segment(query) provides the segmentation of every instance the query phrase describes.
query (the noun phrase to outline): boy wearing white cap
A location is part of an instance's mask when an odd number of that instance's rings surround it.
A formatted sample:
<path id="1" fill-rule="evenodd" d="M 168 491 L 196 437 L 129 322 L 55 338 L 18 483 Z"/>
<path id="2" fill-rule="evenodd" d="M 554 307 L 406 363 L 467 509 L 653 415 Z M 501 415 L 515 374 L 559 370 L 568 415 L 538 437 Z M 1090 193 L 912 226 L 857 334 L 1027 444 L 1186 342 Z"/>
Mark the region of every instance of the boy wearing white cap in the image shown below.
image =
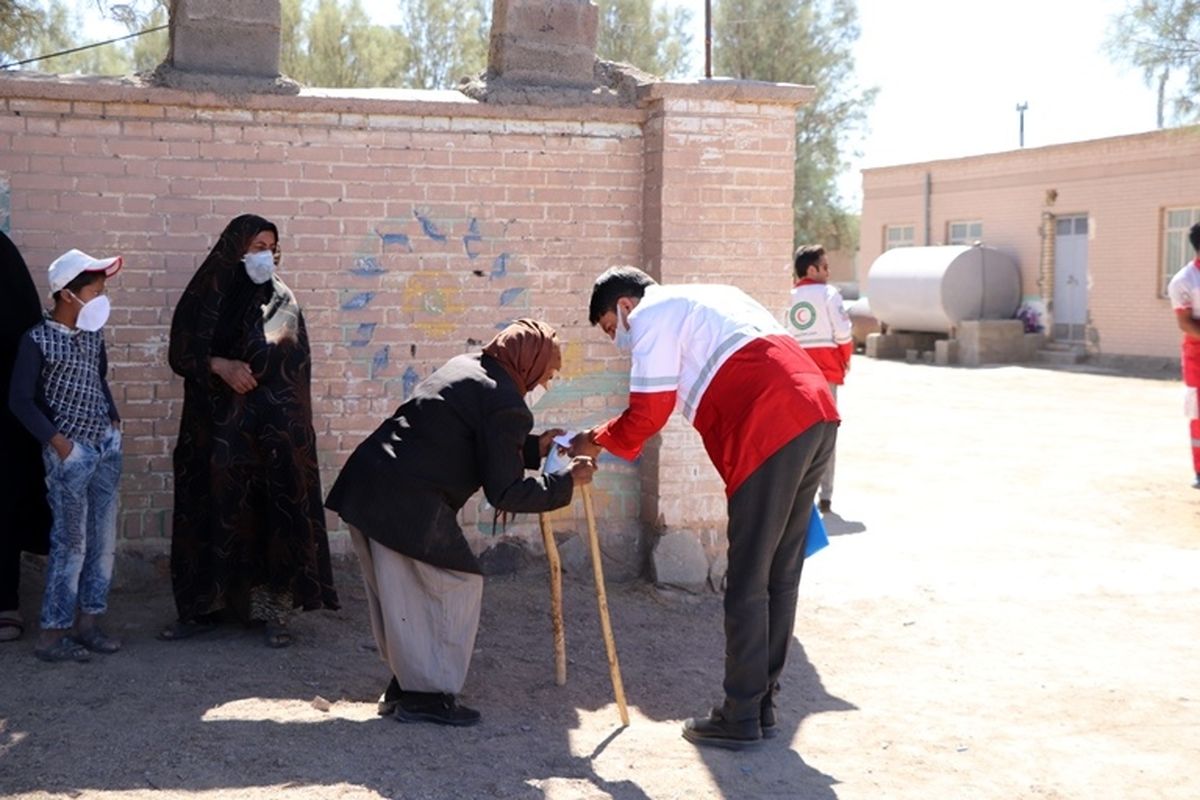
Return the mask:
<path id="1" fill-rule="evenodd" d="M 91 652 L 110 653 L 120 650 L 121 642 L 101 631 L 97 618 L 106 611 L 115 549 L 118 487 L 122 466 L 121 436 L 118 413 L 106 379 L 107 358 L 102 329 L 110 310 L 105 291 L 106 280 L 121 270 L 122 257 L 98 259 L 73 249 L 51 263 L 47 274 L 55 308 L 21 337 L 10 386 L 9 409 L 42 445 L 48 498 L 53 517 L 39 637 L 34 654 L 43 661 L 88 661 Z"/>

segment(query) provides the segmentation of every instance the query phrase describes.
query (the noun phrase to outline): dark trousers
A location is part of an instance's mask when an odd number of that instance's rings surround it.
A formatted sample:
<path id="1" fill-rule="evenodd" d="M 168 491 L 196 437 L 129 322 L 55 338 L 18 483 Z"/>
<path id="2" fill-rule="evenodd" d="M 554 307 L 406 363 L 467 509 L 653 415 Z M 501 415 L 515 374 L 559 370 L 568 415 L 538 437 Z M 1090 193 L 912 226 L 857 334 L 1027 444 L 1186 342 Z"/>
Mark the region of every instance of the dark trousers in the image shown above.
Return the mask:
<path id="1" fill-rule="evenodd" d="M 731 721 L 758 720 L 762 700 L 771 693 L 783 669 L 792 634 L 808 526 L 814 499 L 822 476 L 834 452 L 837 432 L 836 423 L 818 423 L 792 440 L 756 469 L 728 500 L 728 566 L 724 604 L 726 642 L 724 718 Z"/>

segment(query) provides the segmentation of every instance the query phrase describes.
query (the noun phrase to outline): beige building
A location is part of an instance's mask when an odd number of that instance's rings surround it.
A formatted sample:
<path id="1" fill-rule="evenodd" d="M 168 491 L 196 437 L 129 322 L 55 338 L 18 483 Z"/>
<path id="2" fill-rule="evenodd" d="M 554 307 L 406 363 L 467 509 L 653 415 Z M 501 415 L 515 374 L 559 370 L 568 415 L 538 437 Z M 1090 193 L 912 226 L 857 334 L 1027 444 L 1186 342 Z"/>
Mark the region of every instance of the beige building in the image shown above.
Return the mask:
<path id="1" fill-rule="evenodd" d="M 1178 358 L 1179 336 L 1164 289 L 1170 276 L 1193 256 L 1185 232 L 1200 219 L 1200 125 L 1126 136 L 961 158 L 864 170 L 859 275 L 864 294 L 870 297 L 869 267 L 883 251 L 898 246 L 983 243 L 1011 254 L 1021 267 L 1023 306 L 1036 314 L 1054 340 L 1074 343 L 1094 355 Z"/>

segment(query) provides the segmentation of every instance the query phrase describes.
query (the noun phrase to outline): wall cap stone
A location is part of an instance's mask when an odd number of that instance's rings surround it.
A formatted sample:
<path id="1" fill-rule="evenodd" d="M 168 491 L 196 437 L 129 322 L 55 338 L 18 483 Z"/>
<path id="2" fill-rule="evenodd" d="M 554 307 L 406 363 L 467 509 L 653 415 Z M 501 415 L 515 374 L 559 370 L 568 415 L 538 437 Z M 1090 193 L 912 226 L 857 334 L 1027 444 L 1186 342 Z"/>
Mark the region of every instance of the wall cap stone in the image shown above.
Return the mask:
<path id="1" fill-rule="evenodd" d="M 533 105 L 511 106 L 486 104 L 468 97 L 456 90 L 421 90 L 386 88 L 357 89 L 347 88 L 302 88 L 298 94 L 220 93 L 209 91 L 192 91 L 156 86 L 136 76 L 120 77 L 66 76 L 28 71 L 13 71 L 0 75 L 0 99 L 24 99 L 97 103 L 150 104 L 199 108 L 237 109 L 247 111 L 317 112 L 334 113 L 369 113 L 419 117 L 434 116 L 499 119 L 558 120 L 577 122 L 610 122 L 644 124 L 646 114 L 642 109 L 614 106 L 587 106 L 553 107 Z"/>
<path id="2" fill-rule="evenodd" d="M 639 87 L 639 100 L 646 102 L 674 99 L 728 101 L 747 103 L 799 106 L 807 105 L 815 95 L 816 87 L 803 85 L 723 78 L 683 81 L 661 81 Z"/>

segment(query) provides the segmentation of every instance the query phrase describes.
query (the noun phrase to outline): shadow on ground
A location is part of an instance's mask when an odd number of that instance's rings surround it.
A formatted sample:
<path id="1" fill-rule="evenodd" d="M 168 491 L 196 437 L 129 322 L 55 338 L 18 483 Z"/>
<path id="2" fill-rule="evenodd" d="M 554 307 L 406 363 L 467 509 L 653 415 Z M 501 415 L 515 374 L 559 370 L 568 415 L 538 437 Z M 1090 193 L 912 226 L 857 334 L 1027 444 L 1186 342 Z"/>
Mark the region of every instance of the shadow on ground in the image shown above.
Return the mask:
<path id="1" fill-rule="evenodd" d="M 488 578 L 477 650 L 463 700 L 484 712 L 483 724 L 464 730 L 401 723 L 374 716 L 374 702 L 388 676 L 372 645 L 356 571 L 347 568 L 338 575 L 345 608 L 302 615 L 294 623 L 298 642 L 286 650 L 267 650 L 258 632 L 232 627 L 183 642 L 161 643 L 152 636 L 172 615 L 169 593 L 115 593 L 109 620 L 128 645 L 121 653 L 86 664 L 45 665 L 33 659 L 31 636 L 0 648 L 0 794 L 121 792 L 139 793 L 258 789 L 273 796 L 319 797 L 363 787 L 386 797 L 640 798 L 687 796 L 832 798 L 835 779 L 807 765 L 790 744 L 807 715 L 854 708 L 826 692 L 800 644 L 794 641 L 780 702 L 781 735 L 751 754 L 698 750 L 678 736 L 681 719 L 700 714 L 720 698 L 723 641 L 720 597 L 665 597 L 644 583 L 610 585 L 608 597 L 633 724 L 620 729 L 590 580 L 566 580 L 565 601 L 569 664 L 567 686 L 554 686 L 546 581 L 536 565 L 517 576 Z M 27 616 L 37 607 L 38 578 L 27 570 L 24 602 Z M 333 704 L 326 712 L 319 708 L 318 695 Z"/>

